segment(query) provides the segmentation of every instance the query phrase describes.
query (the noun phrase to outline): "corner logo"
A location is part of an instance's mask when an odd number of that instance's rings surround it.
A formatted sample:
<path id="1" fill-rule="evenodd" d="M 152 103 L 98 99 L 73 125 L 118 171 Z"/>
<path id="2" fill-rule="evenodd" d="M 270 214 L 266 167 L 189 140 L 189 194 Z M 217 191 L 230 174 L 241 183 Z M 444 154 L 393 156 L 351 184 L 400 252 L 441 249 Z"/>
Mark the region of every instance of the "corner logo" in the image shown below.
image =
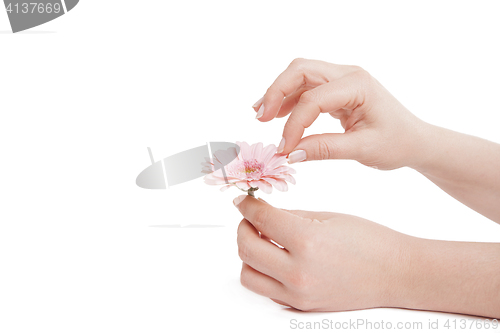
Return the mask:
<path id="1" fill-rule="evenodd" d="M 4 2 L 13 33 L 19 32 L 25 30 L 38 26 L 55 19 L 65 14 L 75 7 L 78 4 L 79 0 L 4 0 Z"/>

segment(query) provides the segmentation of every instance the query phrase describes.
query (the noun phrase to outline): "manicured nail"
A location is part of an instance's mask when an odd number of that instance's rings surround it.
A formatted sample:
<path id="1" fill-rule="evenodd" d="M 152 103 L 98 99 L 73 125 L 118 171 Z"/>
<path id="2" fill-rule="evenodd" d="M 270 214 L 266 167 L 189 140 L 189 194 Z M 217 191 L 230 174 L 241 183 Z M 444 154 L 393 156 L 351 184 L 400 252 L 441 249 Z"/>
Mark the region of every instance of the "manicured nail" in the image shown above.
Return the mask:
<path id="1" fill-rule="evenodd" d="M 264 98 L 265 97 L 262 97 L 251 107 L 254 108 L 260 105 L 262 102 Z"/>
<path id="2" fill-rule="evenodd" d="M 256 119 L 258 119 L 263 116 L 264 112 L 264 104 L 262 104 L 259 109 L 256 116 Z"/>
<path id="3" fill-rule="evenodd" d="M 307 156 L 305 151 L 303 150 L 292 151 L 288 156 L 288 163 L 291 164 L 299 162 L 306 160 Z"/>
<path id="4" fill-rule="evenodd" d="M 241 195 L 237 197 L 233 200 L 233 204 L 237 207 L 247 196 L 248 195 Z"/>
<path id="5" fill-rule="evenodd" d="M 277 153 L 282 153 L 284 149 L 285 145 L 285 139 L 284 136 L 281 140 L 279 145 L 277 149 Z"/>

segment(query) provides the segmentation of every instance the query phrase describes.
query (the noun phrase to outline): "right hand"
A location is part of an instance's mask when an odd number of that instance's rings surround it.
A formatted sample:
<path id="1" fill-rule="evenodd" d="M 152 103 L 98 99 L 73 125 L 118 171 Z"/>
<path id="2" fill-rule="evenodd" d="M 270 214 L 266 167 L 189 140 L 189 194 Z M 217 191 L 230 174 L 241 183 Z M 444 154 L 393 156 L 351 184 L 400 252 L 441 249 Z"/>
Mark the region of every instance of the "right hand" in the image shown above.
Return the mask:
<path id="1" fill-rule="evenodd" d="M 405 166 L 415 167 L 423 157 L 418 145 L 428 130 L 427 124 L 412 114 L 400 103 L 374 78 L 362 68 L 355 66 L 337 65 L 315 60 L 295 59 L 268 89 L 263 98 L 253 106 L 256 112 L 260 110 L 259 121 L 269 121 L 277 117 L 283 117 L 291 113 L 283 132 L 283 139 L 280 145 L 282 154 L 289 154 L 289 163 L 312 160 L 331 159 L 352 159 L 371 167 L 387 170 L 399 168 Z M 346 133 L 332 133 L 302 137 L 304 130 L 314 122 L 320 113 L 328 113 L 340 121 Z"/>

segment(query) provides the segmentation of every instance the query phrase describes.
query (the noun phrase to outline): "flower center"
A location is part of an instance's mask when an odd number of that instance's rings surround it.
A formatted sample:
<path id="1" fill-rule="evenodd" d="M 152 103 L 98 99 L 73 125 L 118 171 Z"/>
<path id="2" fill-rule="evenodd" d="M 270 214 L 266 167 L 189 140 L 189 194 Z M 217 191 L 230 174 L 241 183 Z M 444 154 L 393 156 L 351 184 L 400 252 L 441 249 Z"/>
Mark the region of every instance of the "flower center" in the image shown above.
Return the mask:
<path id="1" fill-rule="evenodd" d="M 260 179 L 263 173 L 264 169 L 264 164 L 254 159 L 248 160 L 239 161 L 236 163 L 228 165 L 228 173 L 234 176 L 241 178 L 251 179 L 253 180 Z"/>
<path id="2" fill-rule="evenodd" d="M 261 172 L 262 167 L 263 169 L 263 164 L 254 159 L 255 160 L 245 161 L 244 162 L 245 173 L 249 174 L 250 173 L 257 172 Z"/>

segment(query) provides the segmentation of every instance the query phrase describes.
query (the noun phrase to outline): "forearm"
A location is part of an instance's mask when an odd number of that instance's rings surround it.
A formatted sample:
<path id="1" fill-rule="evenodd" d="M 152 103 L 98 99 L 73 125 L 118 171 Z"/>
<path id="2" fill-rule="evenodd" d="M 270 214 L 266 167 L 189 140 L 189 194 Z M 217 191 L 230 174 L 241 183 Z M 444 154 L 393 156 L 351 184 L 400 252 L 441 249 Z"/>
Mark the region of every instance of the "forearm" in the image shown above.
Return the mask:
<path id="1" fill-rule="evenodd" d="M 467 314 L 493 318 L 500 318 L 500 243 L 478 243 L 441 241 L 422 239 L 412 237 L 408 242 L 406 261 L 402 263 L 402 270 L 401 287 L 395 303 L 398 307 Z"/>
<path id="2" fill-rule="evenodd" d="M 429 179 L 449 194 L 474 210 L 500 224 L 500 144 L 424 123 L 423 127 L 416 142 L 418 154 L 418 162 L 411 166 Z"/>

